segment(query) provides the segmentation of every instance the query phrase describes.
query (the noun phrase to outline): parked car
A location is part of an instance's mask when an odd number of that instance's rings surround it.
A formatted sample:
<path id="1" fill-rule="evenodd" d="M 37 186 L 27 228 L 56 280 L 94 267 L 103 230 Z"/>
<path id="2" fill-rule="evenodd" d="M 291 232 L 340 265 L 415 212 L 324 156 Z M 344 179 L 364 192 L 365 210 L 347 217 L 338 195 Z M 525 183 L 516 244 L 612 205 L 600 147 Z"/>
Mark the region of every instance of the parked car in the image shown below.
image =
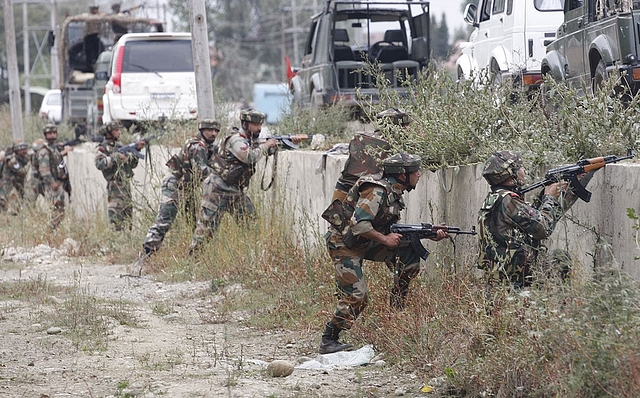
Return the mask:
<path id="1" fill-rule="evenodd" d="M 426 67 L 429 61 L 430 44 L 429 27 L 429 3 L 424 1 L 333 1 L 327 1 L 322 12 L 312 18 L 306 43 L 301 68 L 295 73 L 290 74 L 290 87 L 295 103 L 312 107 L 339 103 L 354 107 L 359 107 L 359 94 L 374 103 L 378 103 L 378 90 L 375 79 L 367 69 L 368 61 L 379 65 L 391 89 L 403 94 L 407 91 L 402 82 L 408 79 L 417 77 L 418 71 Z"/>
<path id="2" fill-rule="evenodd" d="M 127 127 L 134 123 L 144 121 L 156 121 L 163 118 L 174 119 L 197 119 L 197 102 L 190 33 L 132 33 L 123 35 L 114 46 L 108 82 L 105 86 L 103 98 L 103 122 L 118 121 Z"/>
<path id="3" fill-rule="evenodd" d="M 556 38 L 556 29 L 562 24 L 564 0 L 480 0 L 478 4 L 467 4 L 464 14 L 464 21 L 474 27 L 468 42 L 462 45 L 462 54 L 456 62 L 457 75 L 458 79 L 471 80 L 477 83 L 489 82 L 497 84 L 510 80 L 527 91 L 539 87 L 542 80 L 540 64 L 546 53 L 546 46 Z"/>
<path id="4" fill-rule="evenodd" d="M 636 1 L 599 2 L 598 0 L 567 0 L 564 16 L 564 21 L 558 30 L 557 39 L 548 46 L 548 51 L 542 62 L 542 72 L 549 75 L 558 82 L 563 81 L 580 92 L 584 86 L 589 91 L 595 91 L 612 72 L 616 71 L 624 75 L 621 84 L 629 88 L 632 95 L 640 91 L 640 64 L 638 60 L 640 53 L 638 46 L 640 39 L 640 3 Z"/>
<path id="5" fill-rule="evenodd" d="M 39 110 L 39 114 L 43 121 L 48 122 L 52 122 L 58 124 L 62 121 L 62 97 L 61 90 L 57 89 L 53 89 L 47 91 L 44 96 L 42 103 Z"/>

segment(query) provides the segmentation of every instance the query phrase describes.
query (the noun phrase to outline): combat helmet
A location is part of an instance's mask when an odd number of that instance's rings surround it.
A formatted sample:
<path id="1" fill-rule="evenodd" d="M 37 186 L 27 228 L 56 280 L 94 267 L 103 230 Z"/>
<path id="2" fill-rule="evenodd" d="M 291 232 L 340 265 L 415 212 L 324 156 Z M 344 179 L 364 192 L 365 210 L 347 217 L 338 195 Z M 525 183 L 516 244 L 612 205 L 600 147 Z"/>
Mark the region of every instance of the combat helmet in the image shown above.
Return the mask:
<path id="1" fill-rule="evenodd" d="M 207 129 L 211 129 L 219 131 L 221 130 L 221 126 L 219 122 L 212 119 L 202 119 L 198 124 L 198 129 L 200 130 Z"/>
<path id="2" fill-rule="evenodd" d="M 51 132 L 56 132 L 57 134 L 57 127 L 55 124 L 49 123 L 45 125 L 43 129 L 43 134 L 45 134 Z"/>
<path id="3" fill-rule="evenodd" d="M 13 149 L 15 153 L 16 152 L 22 150 L 27 150 L 29 149 L 29 145 L 23 141 L 21 141 L 13 145 Z"/>
<path id="4" fill-rule="evenodd" d="M 105 133 L 111 133 L 115 130 L 120 130 L 121 128 L 120 123 L 116 121 L 112 121 L 103 125 L 105 129 L 104 130 Z"/>
<path id="5" fill-rule="evenodd" d="M 419 156 L 405 153 L 401 152 L 385 159 L 382 161 L 381 165 L 385 174 L 396 174 L 411 173 L 419 170 L 421 165 L 421 159 Z"/>
<path id="6" fill-rule="evenodd" d="M 392 107 L 385 110 L 376 114 L 376 117 L 379 122 L 387 122 L 398 125 L 405 126 L 410 125 L 410 118 L 408 114 L 401 109 Z"/>
<path id="7" fill-rule="evenodd" d="M 253 108 L 249 108 L 241 111 L 240 118 L 241 122 L 250 122 L 262 124 L 265 120 L 266 116 L 265 114 Z"/>
<path id="8" fill-rule="evenodd" d="M 519 152 L 504 150 L 502 151 L 494 152 L 487 160 L 484 165 L 483 173 L 483 177 L 488 181 L 490 185 L 497 185 L 503 182 L 509 177 L 513 177 L 516 182 L 518 181 L 517 173 L 520 168 L 523 167 L 523 161 Z"/>

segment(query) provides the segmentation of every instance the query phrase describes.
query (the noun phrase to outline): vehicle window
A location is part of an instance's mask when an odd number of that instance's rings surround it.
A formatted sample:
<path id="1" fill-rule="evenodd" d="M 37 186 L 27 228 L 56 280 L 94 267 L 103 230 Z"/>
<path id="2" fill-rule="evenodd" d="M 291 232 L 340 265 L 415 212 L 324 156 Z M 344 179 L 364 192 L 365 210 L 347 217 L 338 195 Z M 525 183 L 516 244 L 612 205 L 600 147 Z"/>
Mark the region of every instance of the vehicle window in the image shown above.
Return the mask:
<path id="1" fill-rule="evenodd" d="M 579 8 L 583 6 L 583 0 L 569 0 L 569 2 L 568 11 L 573 10 Z"/>
<path id="2" fill-rule="evenodd" d="M 534 5 L 537 10 L 544 11 L 560 11 L 564 10 L 564 0 L 534 0 Z"/>
<path id="3" fill-rule="evenodd" d="M 493 14 L 496 14 L 503 13 L 505 9 L 505 1 L 507 0 L 494 0 L 492 11 Z"/>
<path id="4" fill-rule="evenodd" d="M 313 21 L 312 25 L 309 32 L 310 32 L 305 46 L 305 55 L 312 54 L 315 42 L 314 39 L 318 21 Z"/>
<path id="5" fill-rule="evenodd" d="M 127 42 L 125 46 L 125 52 L 122 65 L 122 72 L 138 73 L 147 72 L 194 72 L 192 53 L 191 40 L 145 40 Z"/>
<path id="6" fill-rule="evenodd" d="M 52 94 L 48 96 L 47 101 L 46 100 L 47 105 L 61 105 L 61 95 L 59 94 Z"/>
<path id="7" fill-rule="evenodd" d="M 508 0 L 507 3 L 507 15 L 511 15 L 513 10 L 513 0 Z"/>
<path id="8" fill-rule="evenodd" d="M 479 22 L 481 22 L 486 21 L 490 19 L 491 1 L 492 0 L 487 0 L 483 3 L 482 8 L 480 14 Z"/>

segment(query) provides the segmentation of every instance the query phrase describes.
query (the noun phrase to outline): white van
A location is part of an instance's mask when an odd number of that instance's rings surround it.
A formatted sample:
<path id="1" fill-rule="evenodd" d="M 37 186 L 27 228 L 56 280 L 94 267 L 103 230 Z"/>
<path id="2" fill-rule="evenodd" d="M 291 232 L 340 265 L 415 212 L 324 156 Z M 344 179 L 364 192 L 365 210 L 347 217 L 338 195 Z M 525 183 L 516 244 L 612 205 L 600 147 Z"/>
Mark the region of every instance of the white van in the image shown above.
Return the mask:
<path id="1" fill-rule="evenodd" d="M 563 22 L 565 0 L 480 0 L 478 4 L 467 4 L 463 20 L 474 27 L 468 42 L 462 45 L 462 54 L 456 62 L 457 75 L 458 79 L 471 79 L 476 82 L 487 81 L 498 84 L 507 79 L 513 79 L 514 84 L 521 85 L 526 89 L 537 88 L 541 82 L 540 63 L 546 53 L 546 46 L 555 39 L 557 29 Z"/>
<path id="2" fill-rule="evenodd" d="M 197 119 L 197 102 L 191 40 L 191 33 L 131 33 L 123 35 L 114 46 L 109 78 L 104 90 L 103 101 L 104 113 L 102 122 L 120 121 L 126 128 L 137 121 L 154 121 L 162 118 L 173 119 Z"/>
<path id="3" fill-rule="evenodd" d="M 40 116 L 43 121 L 47 122 L 52 122 L 56 124 L 61 123 L 62 117 L 62 101 L 61 90 L 57 89 L 53 89 L 47 91 L 44 96 L 39 111 Z"/>

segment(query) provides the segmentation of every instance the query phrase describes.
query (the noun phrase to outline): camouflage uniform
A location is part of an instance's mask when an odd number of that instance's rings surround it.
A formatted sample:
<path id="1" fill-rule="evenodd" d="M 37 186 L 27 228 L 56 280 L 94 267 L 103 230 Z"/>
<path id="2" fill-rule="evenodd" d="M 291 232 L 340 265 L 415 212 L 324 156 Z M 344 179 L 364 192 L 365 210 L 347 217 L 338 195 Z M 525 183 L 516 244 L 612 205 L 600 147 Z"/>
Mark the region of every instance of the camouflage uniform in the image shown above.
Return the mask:
<path id="1" fill-rule="evenodd" d="M 325 237 L 328 250 L 335 266 L 335 279 L 339 296 L 339 301 L 331 320 L 327 323 L 321 346 L 320 353 L 334 352 L 347 348 L 342 346 L 334 350 L 323 351 L 323 345 L 337 342 L 338 334 L 341 330 L 350 329 L 354 321 L 368 304 L 368 290 L 363 268 L 363 259 L 385 263 L 394 274 L 394 284 L 391 295 L 391 304 L 398 309 L 403 307 L 410 283 L 420 272 L 420 257 L 408 241 L 401 241 L 400 245 L 393 250 L 382 244 L 359 235 L 374 230 L 388 236 L 392 224 L 399 221 L 401 211 L 406 207 L 402 197 L 405 187 L 398 181 L 396 173 L 388 171 L 382 174 L 361 177 L 350 190 L 343 203 L 342 224 L 331 224 Z M 406 163 L 406 173 L 417 171 L 420 166 L 420 157 L 404 154 L 389 157 L 384 164 L 400 160 Z"/>
<path id="2" fill-rule="evenodd" d="M 29 176 L 25 184 L 25 199 L 31 202 L 35 202 L 40 195 L 44 196 L 44 187 L 39 173 L 38 158 L 37 153 L 44 147 L 45 140 L 41 139 L 37 139 L 33 142 L 30 154 L 30 158 L 31 164 Z"/>
<path id="3" fill-rule="evenodd" d="M 52 203 L 52 222 L 51 227 L 54 229 L 58 227 L 64 216 L 65 210 L 65 193 L 64 186 L 66 181 L 69 177 L 66 173 L 66 168 L 59 166 L 63 165 L 63 156 L 57 146 L 53 143 L 45 142 L 35 155 L 36 160 L 34 166 L 37 166 L 37 173 L 44 192 L 45 199 Z"/>
<path id="4" fill-rule="evenodd" d="M 522 165 L 522 160 L 518 152 L 500 151 L 489 158 L 485 164 L 483 175 L 491 185 L 491 191 L 486 197 L 478 214 L 479 236 L 479 250 L 478 267 L 484 270 L 490 282 L 498 280 L 510 281 L 516 287 L 522 287 L 531 285 L 532 267 L 538 262 L 547 262 L 546 249 L 541 242 L 552 234 L 557 223 L 564 213 L 576 201 L 576 196 L 570 192 L 559 200 L 542 192 L 535 206 L 528 203 L 517 193 L 518 187 L 501 185 L 510 176 L 514 175 Z M 589 177 L 581 179 L 583 184 L 589 181 Z"/>
<path id="5" fill-rule="evenodd" d="M 196 190 L 202 186 L 202 182 L 209 174 L 211 169 L 208 164 L 210 157 L 218 148 L 215 144 L 206 142 L 201 134 L 186 141 L 178 155 L 173 157 L 167 164 L 171 172 L 165 176 L 162 182 L 162 198 L 154 224 L 150 227 L 142 247 L 147 254 L 157 251 L 161 246 L 165 236 L 177 216 L 179 203 L 182 201 L 190 221 L 196 222 Z M 220 124 L 215 122 L 219 131 Z"/>
<path id="6" fill-rule="evenodd" d="M 255 217 L 255 208 L 250 198 L 245 194 L 245 190 L 249 184 L 251 178 L 255 172 L 255 166 L 261 159 L 275 153 L 276 148 L 269 149 L 266 143 L 259 144 L 252 139 L 250 133 L 243 129 L 227 137 L 212 156 L 211 161 L 212 171 L 204 181 L 201 208 L 191 246 L 191 253 L 206 239 L 211 237 L 218 227 L 221 220 L 225 213 L 231 212 L 238 221 L 243 221 Z M 264 114 L 251 110 L 260 116 L 261 124 L 264 120 Z"/>
<path id="7" fill-rule="evenodd" d="M 0 211 L 8 211 L 12 214 L 17 214 L 24 196 L 24 188 L 25 178 L 28 172 L 30 159 L 26 153 L 22 156 L 19 155 L 19 151 L 29 149 L 26 143 L 18 143 L 13 146 L 13 153 L 5 157 L 3 161 L 2 172 L 0 183 Z"/>
<path id="8" fill-rule="evenodd" d="M 124 228 L 131 229 L 133 206 L 131 187 L 131 180 L 134 175 L 133 169 L 138 166 L 138 159 L 133 153 L 126 153 L 126 160 L 120 160 L 118 149 L 123 145 L 113 139 L 105 138 L 98 147 L 94 161 L 97 169 L 102 171 L 103 175 L 107 182 L 108 208 L 108 214 L 109 220 L 113 228 L 117 231 L 123 230 Z"/>
<path id="9" fill-rule="evenodd" d="M 370 133 L 363 132 L 355 134 L 354 138 L 349 142 L 349 156 L 342 171 L 341 175 L 336 183 L 332 201 L 337 199 L 343 202 L 349 191 L 360 177 L 381 172 L 379 165 L 380 162 L 392 154 L 392 149 L 389 143 L 384 140 L 380 129 Z M 409 117 L 405 112 L 395 108 L 390 108 L 375 115 L 380 124 L 388 123 L 405 127 L 409 125 L 410 121 Z"/>

